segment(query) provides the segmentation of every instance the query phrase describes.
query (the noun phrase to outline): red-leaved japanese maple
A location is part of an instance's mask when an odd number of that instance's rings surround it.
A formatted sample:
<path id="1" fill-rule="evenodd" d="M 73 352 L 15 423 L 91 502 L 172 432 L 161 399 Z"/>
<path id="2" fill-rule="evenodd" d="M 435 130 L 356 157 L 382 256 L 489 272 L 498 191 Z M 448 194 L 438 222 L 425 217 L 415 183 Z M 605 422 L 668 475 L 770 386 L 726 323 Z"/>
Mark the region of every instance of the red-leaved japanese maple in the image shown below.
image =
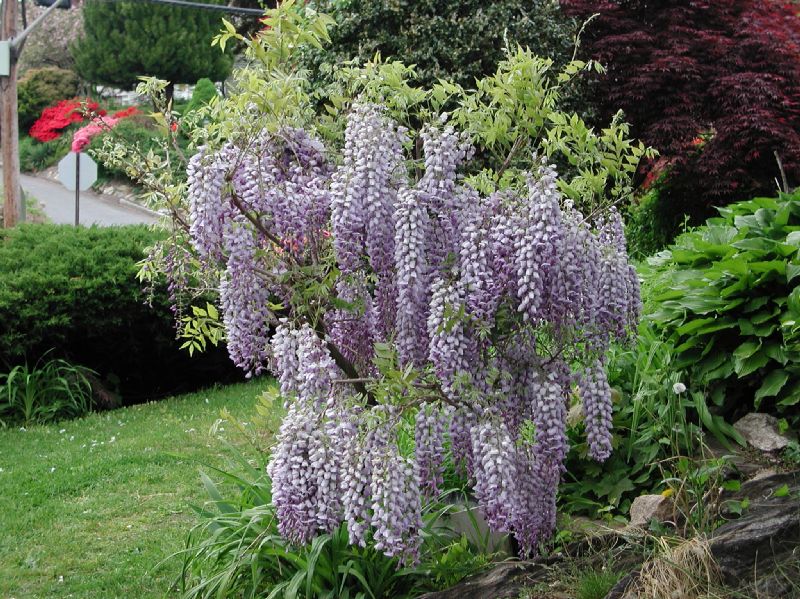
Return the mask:
<path id="1" fill-rule="evenodd" d="M 669 175 L 661 192 L 662 213 L 677 222 L 683 212 L 697 218 L 709 215 L 711 207 L 757 194 L 773 193 L 781 176 L 775 153 L 780 157 L 791 186 L 800 183 L 800 3 L 769 0 L 562 0 L 562 6 L 570 15 L 585 18 L 599 14 L 587 27 L 583 40 L 585 53 L 606 65 L 608 73 L 597 79 L 594 98 L 601 122 L 621 106 L 632 125 L 632 134 L 661 151 L 662 159 L 644 169 L 669 168 Z"/>

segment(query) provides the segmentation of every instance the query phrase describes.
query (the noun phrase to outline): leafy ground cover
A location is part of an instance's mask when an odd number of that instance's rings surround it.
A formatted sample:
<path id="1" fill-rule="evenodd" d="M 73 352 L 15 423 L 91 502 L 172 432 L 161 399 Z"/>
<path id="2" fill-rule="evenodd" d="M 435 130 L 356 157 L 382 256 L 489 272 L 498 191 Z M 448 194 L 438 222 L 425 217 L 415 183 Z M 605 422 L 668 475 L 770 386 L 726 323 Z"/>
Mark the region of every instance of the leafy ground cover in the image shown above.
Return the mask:
<path id="1" fill-rule="evenodd" d="M 183 548 L 186 532 L 196 521 L 190 505 L 203 503 L 206 494 L 197 472 L 204 465 L 225 466 L 224 447 L 209 432 L 223 407 L 245 422 L 252 415 L 255 397 L 269 384 L 263 379 L 199 392 L 170 399 L 92 415 L 82 419 L 41 426 L 0 430 L 0 596 L 21 598 L 52 597 L 163 597 L 180 572 L 181 562 L 176 558 L 156 567 L 166 557 Z"/>

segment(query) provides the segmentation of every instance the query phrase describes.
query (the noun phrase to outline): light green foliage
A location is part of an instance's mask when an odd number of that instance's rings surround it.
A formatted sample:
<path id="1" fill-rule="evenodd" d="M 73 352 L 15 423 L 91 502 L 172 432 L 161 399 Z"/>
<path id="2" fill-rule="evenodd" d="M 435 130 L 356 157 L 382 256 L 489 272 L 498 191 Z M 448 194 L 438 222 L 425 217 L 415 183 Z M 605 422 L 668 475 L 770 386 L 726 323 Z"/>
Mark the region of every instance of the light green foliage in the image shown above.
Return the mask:
<path id="1" fill-rule="evenodd" d="M 222 407 L 241 419 L 252 414 L 253 398 L 272 382 L 258 380 L 112 411 L 92 413 L 83 418 L 54 424 L 0 429 L 0 596 L 21 598 L 70 597 L 90 599 L 173 596 L 168 591 L 181 570 L 180 560 L 162 561 L 183 547 L 186 532 L 195 518 L 190 504 L 204 502 L 205 494 L 198 478 L 198 465 L 224 467 L 227 462 L 219 444 L 208 434 Z"/>
<path id="2" fill-rule="evenodd" d="M 190 356 L 196 351 L 201 352 L 206 350 L 208 343 L 217 346 L 224 337 L 224 330 L 216 307 L 212 304 L 207 302 L 205 308 L 197 306 L 191 306 L 191 315 L 182 318 L 183 325 L 180 331 L 180 338 L 187 340 L 181 345 L 181 349 L 188 349 Z"/>
<path id="3" fill-rule="evenodd" d="M 557 162 L 565 176 L 558 180 L 562 192 L 588 214 L 598 212 L 611 205 L 629 201 L 632 192 L 631 179 L 641 159 L 655 156 L 654 151 L 628 138 L 629 128 L 619 112 L 608 127 L 598 133 L 586 125 L 581 117 L 561 110 L 562 96 L 566 87 L 585 70 L 601 71 L 599 63 L 572 60 L 561 71 L 554 69 L 553 59 L 537 57 L 530 50 L 519 47 L 501 62 L 496 73 L 476 82 L 477 92 L 455 91 L 460 97 L 459 106 L 454 112 L 454 119 L 493 154 L 500 167 L 482 174 L 483 181 L 502 183 L 501 175 L 516 164 L 529 162 L 530 152 L 543 154 Z"/>
<path id="4" fill-rule="evenodd" d="M 684 370 L 693 388 L 703 389 L 718 413 L 729 416 L 751 410 L 776 410 L 795 421 L 800 395 L 800 289 L 797 285 L 800 272 L 800 194 L 769 198 L 759 198 L 720 209 L 720 217 L 708 220 L 705 225 L 680 236 L 670 249 L 650 259 L 651 270 L 646 277 L 652 306 L 649 317 L 654 327 L 670 337 L 675 346 L 676 368 Z M 705 425 L 710 415 L 700 412 Z"/>
<path id="5" fill-rule="evenodd" d="M 45 356 L 31 367 L 27 363 L 16 366 L 7 373 L 0 375 L 0 426 L 21 422 L 26 425 L 82 416 L 92 409 L 92 385 L 87 377 L 93 373 L 88 369 L 73 365 L 61 359 L 49 359 Z"/>

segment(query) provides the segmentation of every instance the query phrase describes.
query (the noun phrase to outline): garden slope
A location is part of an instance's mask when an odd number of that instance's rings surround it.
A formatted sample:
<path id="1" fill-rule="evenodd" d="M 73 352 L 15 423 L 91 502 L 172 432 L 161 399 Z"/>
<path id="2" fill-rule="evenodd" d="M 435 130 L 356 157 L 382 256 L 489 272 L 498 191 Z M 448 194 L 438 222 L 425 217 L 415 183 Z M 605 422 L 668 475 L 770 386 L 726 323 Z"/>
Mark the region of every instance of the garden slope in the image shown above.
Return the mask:
<path id="1" fill-rule="evenodd" d="M 189 504 L 202 505 L 205 495 L 197 470 L 205 464 L 218 467 L 227 465 L 221 451 L 223 445 L 208 433 L 224 406 L 236 417 L 246 420 L 252 415 L 255 398 L 269 384 L 264 379 L 191 394 L 167 400 L 91 415 L 83 419 L 24 429 L 0 429 L 0 597 L 34 598 L 41 597 L 119 598 L 165 596 L 180 570 L 179 559 L 169 560 L 162 568 L 155 568 L 160 561 L 183 547 L 185 535 L 195 520 Z"/>

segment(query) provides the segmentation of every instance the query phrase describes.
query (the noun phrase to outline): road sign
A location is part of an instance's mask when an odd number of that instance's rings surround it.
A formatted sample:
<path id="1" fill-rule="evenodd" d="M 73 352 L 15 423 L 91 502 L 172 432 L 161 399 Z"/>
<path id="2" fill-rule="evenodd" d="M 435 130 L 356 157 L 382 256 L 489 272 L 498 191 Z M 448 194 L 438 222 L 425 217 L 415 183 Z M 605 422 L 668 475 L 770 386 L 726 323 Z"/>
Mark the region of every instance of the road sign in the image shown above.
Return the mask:
<path id="1" fill-rule="evenodd" d="M 88 154 L 82 153 L 71 152 L 58 163 L 58 177 L 60 182 L 69 190 L 76 191 L 76 179 L 78 183 L 77 187 L 82 191 L 88 190 L 94 184 L 97 179 L 97 165 Z M 79 160 L 79 177 L 76 177 L 76 172 Z"/>

